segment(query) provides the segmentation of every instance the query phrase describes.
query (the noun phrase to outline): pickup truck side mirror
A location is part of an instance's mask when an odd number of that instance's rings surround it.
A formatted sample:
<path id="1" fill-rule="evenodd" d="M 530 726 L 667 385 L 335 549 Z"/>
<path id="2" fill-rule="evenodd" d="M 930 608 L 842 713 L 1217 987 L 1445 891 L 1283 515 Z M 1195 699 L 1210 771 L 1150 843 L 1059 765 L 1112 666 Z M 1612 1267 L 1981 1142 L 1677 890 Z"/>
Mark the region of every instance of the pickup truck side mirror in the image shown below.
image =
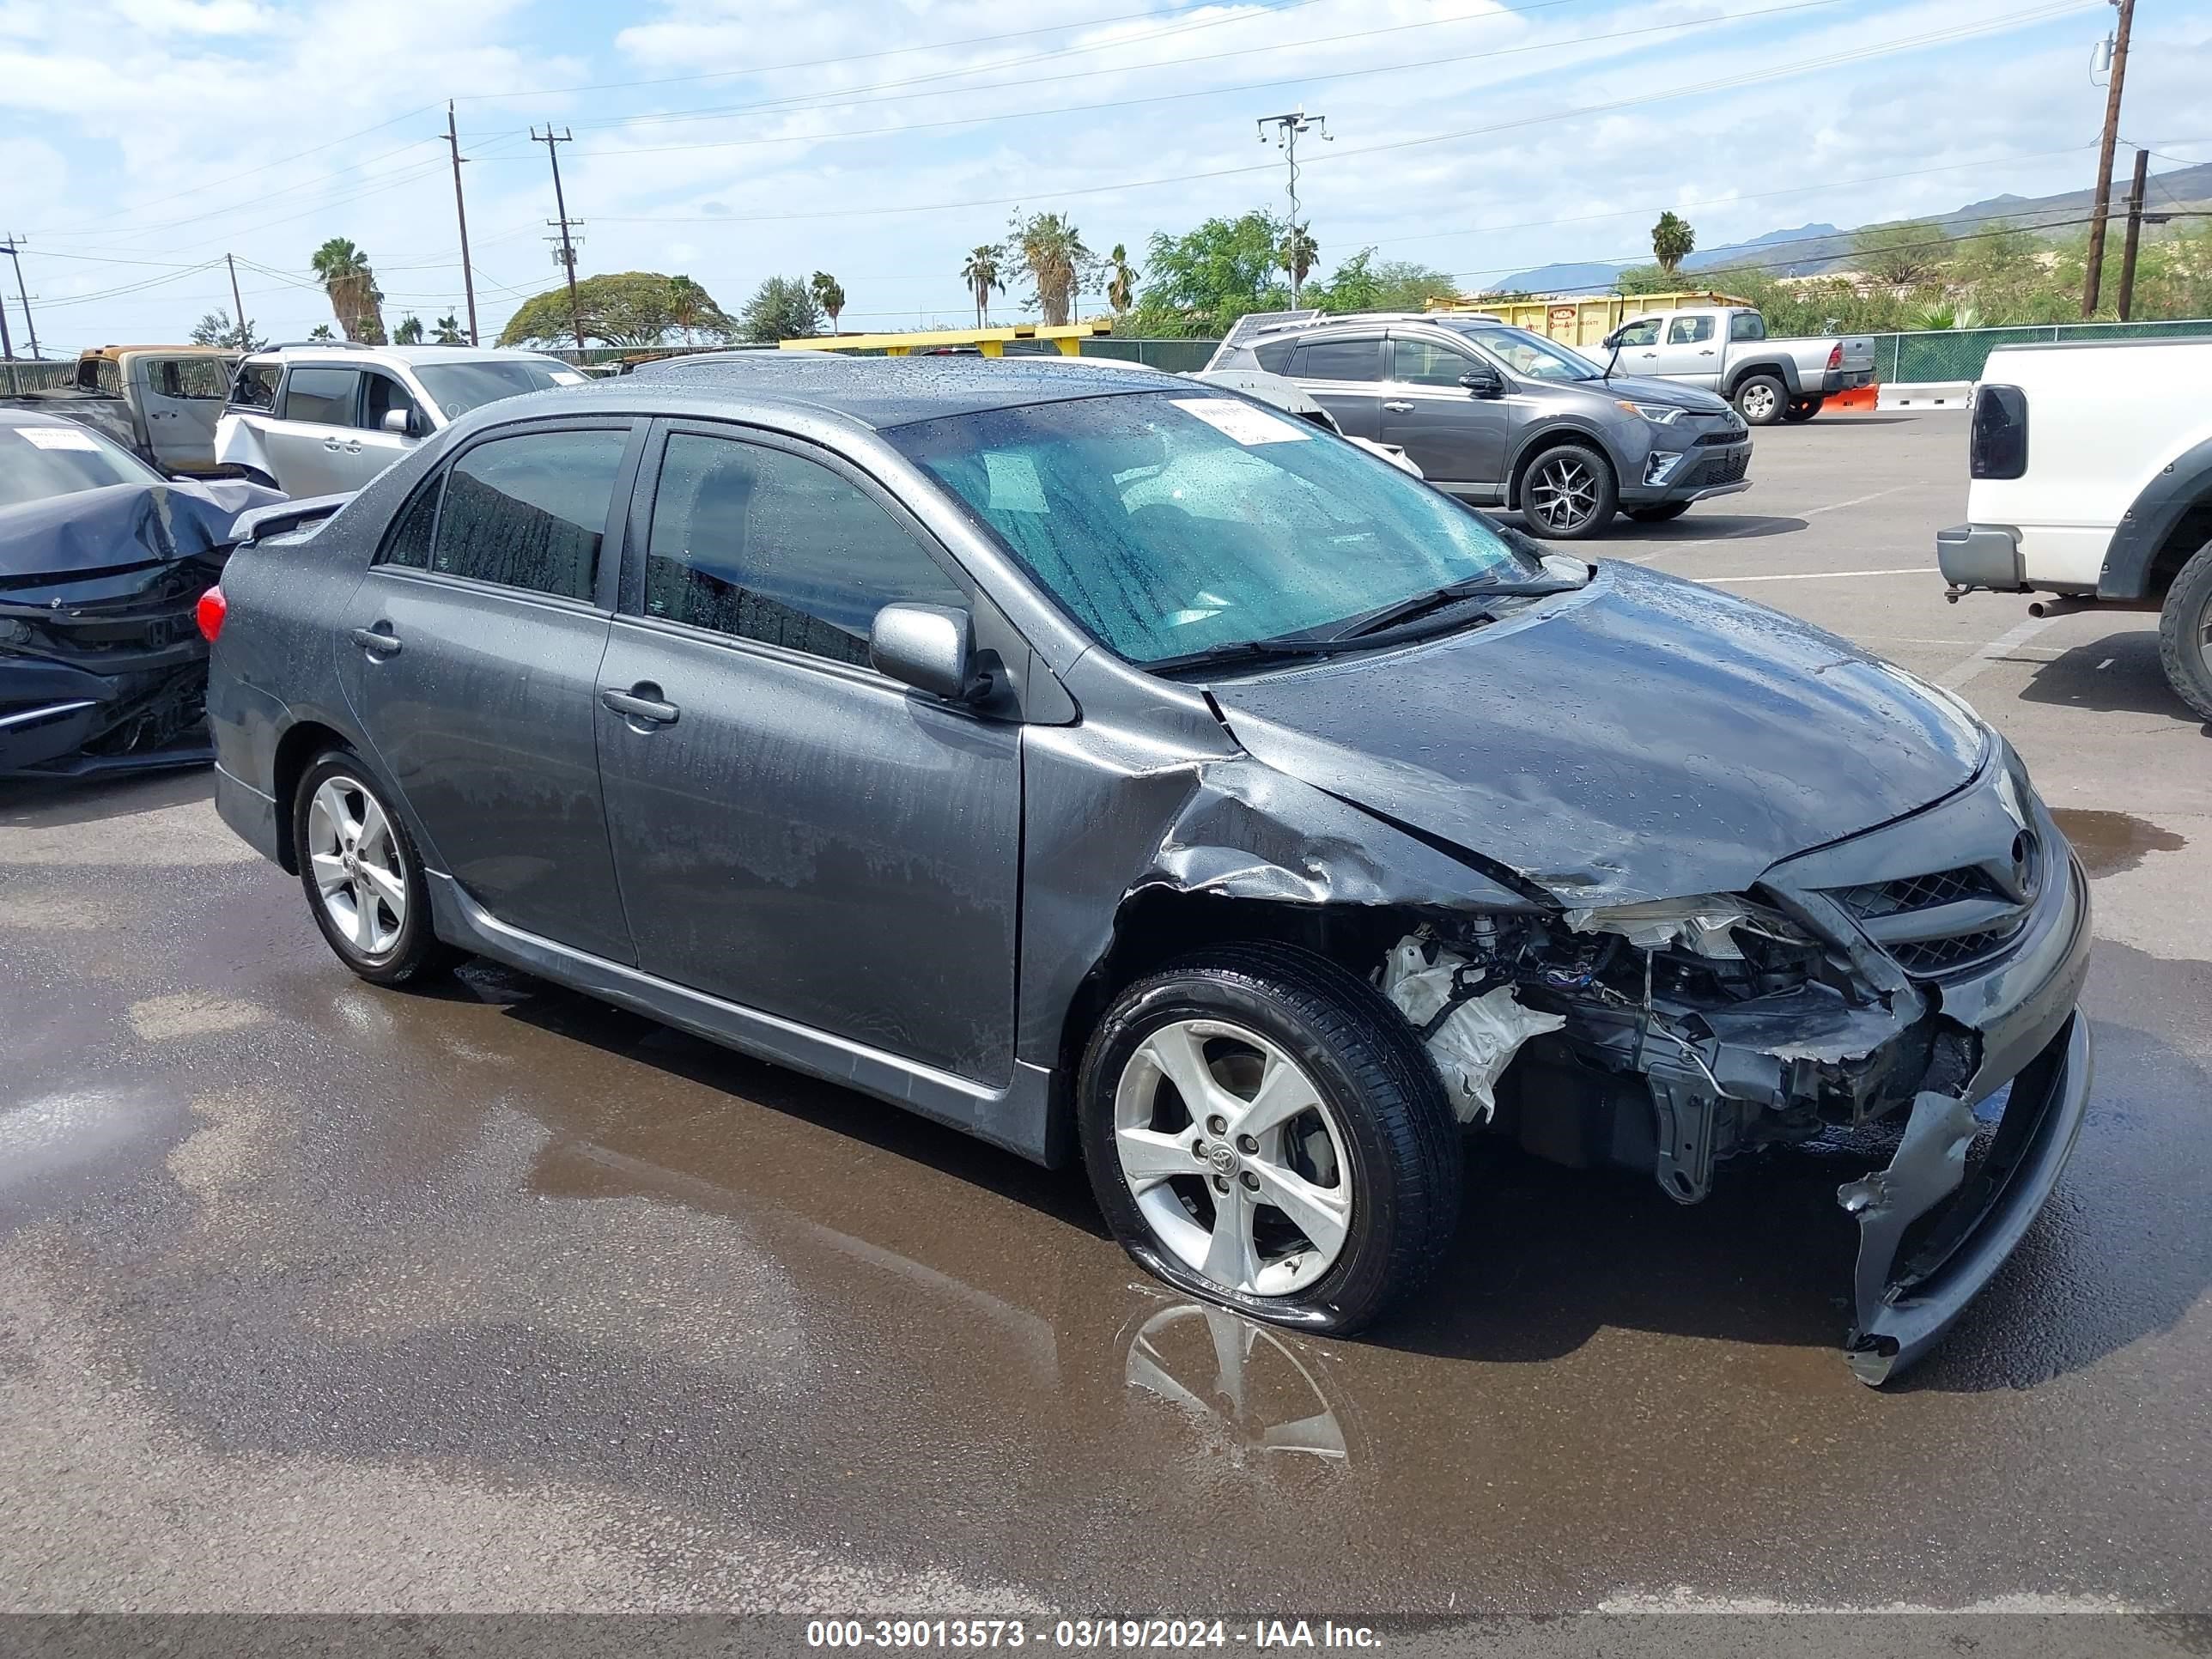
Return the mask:
<path id="1" fill-rule="evenodd" d="M 1504 396 L 1504 387 L 1503 379 L 1496 368 L 1482 364 L 1460 376 L 1458 384 L 1477 398 L 1497 398 Z"/>
<path id="2" fill-rule="evenodd" d="M 1617 349 L 1621 343 L 1623 337 L 1626 331 L 1626 325 L 1623 325 L 1606 335 L 1601 343 L 1609 349 Z"/>
<path id="3" fill-rule="evenodd" d="M 993 676 L 977 659 L 971 613 L 963 608 L 897 602 L 879 609 L 871 627 L 869 659 L 877 671 L 896 681 L 949 702 L 968 705 L 981 701 L 993 690 Z"/>

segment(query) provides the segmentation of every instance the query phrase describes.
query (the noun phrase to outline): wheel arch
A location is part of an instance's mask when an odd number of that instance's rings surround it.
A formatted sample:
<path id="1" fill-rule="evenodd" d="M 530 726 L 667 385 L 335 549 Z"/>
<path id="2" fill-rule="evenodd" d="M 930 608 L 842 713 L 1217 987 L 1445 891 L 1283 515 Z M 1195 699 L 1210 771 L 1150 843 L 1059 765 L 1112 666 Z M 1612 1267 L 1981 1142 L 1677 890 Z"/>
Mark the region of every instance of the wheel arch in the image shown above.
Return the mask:
<path id="1" fill-rule="evenodd" d="M 2206 439 L 2171 460 L 2131 502 L 2107 545 L 2097 591 L 2098 598 L 2109 600 L 2141 600 L 2162 596 L 2189 557 L 2212 539 L 2212 439 Z"/>
<path id="2" fill-rule="evenodd" d="M 1727 370 L 1721 388 L 1721 395 L 1732 400 L 1746 379 L 1763 374 L 1777 379 L 1792 397 L 1803 395 L 1797 368 L 1794 361 L 1785 356 L 1761 356 L 1742 364 L 1731 364 Z"/>
<path id="3" fill-rule="evenodd" d="M 1613 446 L 1595 425 L 1572 417 L 1559 418 L 1531 431 L 1519 441 L 1509 465 L 1503 506 L 1517 511 L 1521 507 L 1520 494 L 1528 470 L 1545 451 L 1564 441 L 1579 442 L 1595 450 L 1613 470 L 1617 488 L 1626 476 Z"/>

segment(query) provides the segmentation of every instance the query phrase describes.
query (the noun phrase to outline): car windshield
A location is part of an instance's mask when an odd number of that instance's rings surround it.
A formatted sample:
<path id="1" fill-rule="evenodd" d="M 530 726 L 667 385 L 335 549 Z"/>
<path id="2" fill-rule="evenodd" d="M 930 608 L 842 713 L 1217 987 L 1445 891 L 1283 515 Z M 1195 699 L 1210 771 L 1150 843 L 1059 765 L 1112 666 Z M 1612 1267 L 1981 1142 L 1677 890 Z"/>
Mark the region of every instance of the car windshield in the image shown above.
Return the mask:
<path id="1" fill-rule="evenodd" d="M 1163 392 L 1097 398 L 944 417 L 885 434 L 966 505 L 1089 632 L 1124 659 L 1142 665 L 1327 629 L 1456 583 L 1524 580 L 1540 573 L 1540 562 L 1519 554 L 1480 516 L 1376 458 L 1298 419 L 1229 396 Z"/>
<path id="2" fill-rule="evenodd" d="M 455 418 L 482 404 L 558 386 L 582 384 L 587 377 L 556 360 L 508 359 L 414 365 L 414 373 L 437 408 L 448 419 Z"/>
<path id="3" fill-rule="evenodd" d="M 162 482 L 161 475 L 99 434 L 70 422 L 0 426 L 0 506 L 13 506 L 107 486 Z"/>
<path id="4" fill-rule="evenodd" d="M 1601 370 L 1589 360 L 1542 336 L 1522 329 L 1501 326 L 1463 329 L 1460 331 L 1506 363 L 1516 374 L 1528 379 L 1557 381 L 1576 381 L 1599 378 Z"/>

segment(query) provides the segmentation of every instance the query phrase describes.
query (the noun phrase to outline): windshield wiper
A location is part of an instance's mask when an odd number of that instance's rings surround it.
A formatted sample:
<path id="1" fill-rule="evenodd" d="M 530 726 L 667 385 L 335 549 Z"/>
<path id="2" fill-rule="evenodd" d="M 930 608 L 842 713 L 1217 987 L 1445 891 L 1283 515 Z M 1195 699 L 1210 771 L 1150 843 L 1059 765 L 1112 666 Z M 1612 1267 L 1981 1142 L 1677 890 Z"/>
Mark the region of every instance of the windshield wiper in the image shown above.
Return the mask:
<path id="1" fill-rule="evenodd" d="M 1327 637 L 1330 641 L 1341 642 L 1367 637 L 1462 601 L 1495 598 L 1534 598 L 1577 590 L 1585 584 L 1557 579 L 1498 582 L 1475 576 L 1415 596 L 1348 620 Z"/>
<path id="2" fill-rule="evenodd" d="M 1194 667 L 1277 659 L 1322 658 L 1355 647 L 1348 641 L 1303 635 L 1288 635 L 1273 639 L 1229 642 L 1142 664 L 1146 672 L 1158 673 Z"/>

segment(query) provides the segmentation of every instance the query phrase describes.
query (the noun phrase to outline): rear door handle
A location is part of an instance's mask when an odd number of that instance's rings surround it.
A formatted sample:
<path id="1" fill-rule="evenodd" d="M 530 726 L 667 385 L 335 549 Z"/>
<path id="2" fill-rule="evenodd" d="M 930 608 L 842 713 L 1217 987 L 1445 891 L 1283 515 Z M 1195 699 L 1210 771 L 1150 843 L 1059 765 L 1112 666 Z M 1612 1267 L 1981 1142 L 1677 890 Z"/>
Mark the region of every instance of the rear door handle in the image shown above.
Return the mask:
<path id="1" fill-rule="evenodd" d="M 1410 401 L 1398 400 L 1389 400 L 1382 403 L 1382 407 L 1384 410 L 1401 414 L 1413 412 L 1414 406 Z"/>
<path id="2" fill-rule="evenodd" d="M 323 446 L 328 452 L 335 453 L 342 452 L 343 447 L 340 441 L 334 438 L 324 440 Z"/>
<path id="3" fill-rule="evenodd" d="M 603 688 L 600 699 L 606 708 L 629 719 L 657 726 L 675 724 L 681 712 L 677 706 L 659 698 L 659 687 L 648 684 L 641 684 L 628 690 L 612 687 Z"/>
<path id="4" fill-rule="evenodd" d="M 356 628 L 350 630 L 350 637 L 354 643 L 374 656 L 388 657 L 398 653 L 401 648 L 400 641 L 391 632 L 368 628 Z"/>

